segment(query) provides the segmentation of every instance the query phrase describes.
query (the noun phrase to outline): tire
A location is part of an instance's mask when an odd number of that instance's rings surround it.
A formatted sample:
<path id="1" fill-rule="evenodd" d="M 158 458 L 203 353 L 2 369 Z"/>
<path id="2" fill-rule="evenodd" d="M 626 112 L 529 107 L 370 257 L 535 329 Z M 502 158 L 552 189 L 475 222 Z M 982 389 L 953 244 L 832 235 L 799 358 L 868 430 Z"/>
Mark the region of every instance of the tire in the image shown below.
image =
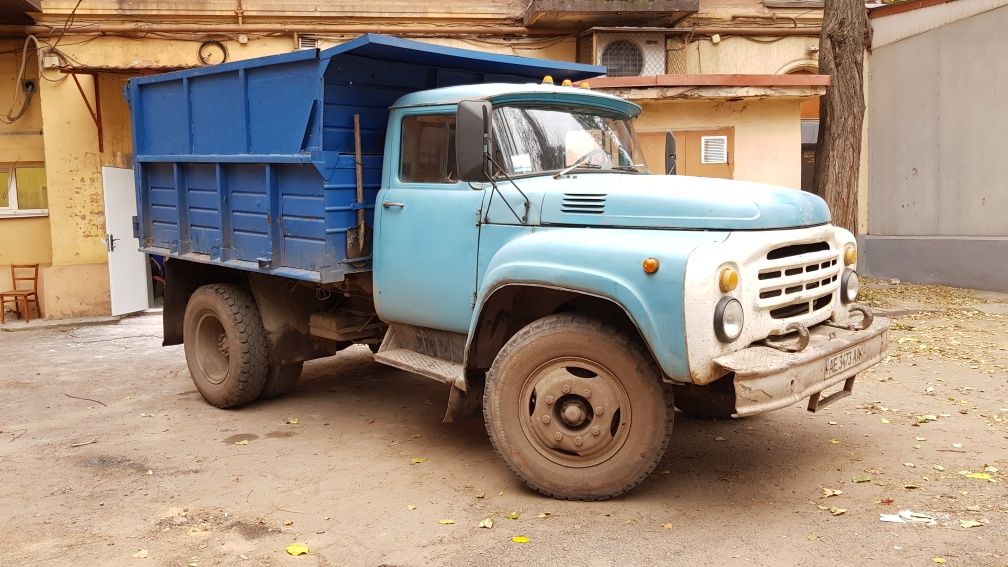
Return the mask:
<path id="1" fill-rule="evenodd" d="M 573 500 L 603 500 L 623 494 L 640 484 L 663 457 L 673 425 L 673 392 L 663 384 L 657 364 L 636 340 L 612 327 L 577 314 L 559 314 L 546 317 L 524 327 L 507 342 L 494 361 L 487 375 L 483 402 L 484 418 L 491 443 L 510 468 L 530 487 L 549 497 Z"/>
<path id="2" fill-rule="evenodd" d="M 708 385 L 702 386 L 691 384 L 673 387 L 675 394 L 675 406 L 684 413 L 692 418 L 712 420 L 730 419 L 735 410 L 735 404 L 734 375 L 728 375 Z"/>
<path id="3" fill-rule="evenodd" d="M 190 373 L 197 388 L 208 403 L 219 408 L 231 408 L 253 401 L 263 390 L 269 370 L 268 345 L 259 310 L 251 296 L 239 287 L 231 284 L 214 284 L 200 287 L 190 297 L 185 313 L 183 325 L 184 348 Z"/>
<path id="4" fill-rule="evenodd" d="M 265 381 L 264 387 L 259 396 L 262 399 L 269 399 L 281 397 L 291 392 L 296 386 L 300 378 L 303 368 L 303 361 L 281 365 L 271 365 Z"/>

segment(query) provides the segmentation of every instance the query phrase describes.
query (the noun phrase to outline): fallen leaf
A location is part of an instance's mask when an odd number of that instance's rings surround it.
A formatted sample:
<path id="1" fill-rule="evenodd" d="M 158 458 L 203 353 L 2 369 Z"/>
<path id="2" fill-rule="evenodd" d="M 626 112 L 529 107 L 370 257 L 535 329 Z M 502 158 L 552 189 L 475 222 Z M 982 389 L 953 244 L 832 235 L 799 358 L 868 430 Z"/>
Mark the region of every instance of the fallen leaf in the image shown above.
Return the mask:
<path id="1" fill-rule="evenodd" d="M 515 511 L 514 511 L 507 513 L 504 517 L 507 519 L 511 520 L 515 520 L 519 519 L 519 513 Z"/>
<path id="2" fill-rule="evenodd" d="M 150 552 L 146 549 L 140 548 L 142 549 L 139 549 L 130 556 L 133 558 L 147 558 Z"/>
<path id="3" fill-rule="evenodd" d="M 413 504 L 408 504 L 407 506 L 407 510 L 412 511 L 417 509 L 417 506 Z"/>
<path id="4" fill-rule="evenodd" d="M 889 420 L 886 418 L 880 418 L 880 423 L 885 424 L 890 424 L 890 420 Z"/>
<path id="5" fill-rule="evenodd" d="M 986 525 L 982 522 L 973 520 L 960 520 L 959 523 L 962 528 L 969 528 L 980 527 Z"/>
<path id="6" fill-rule="evenodd" d="M 295 542 L 285 547 L 285 550 L 289 555 L 296 556 L 307 554 L 311 551 L 305 543 Z"/>
<path id="7" fill-rule="evenodd" d="M 993 466 L 987 465 L 984 469 L 985 472 L 992 473 L 998 473 L 999 469 Z"/>
<path id="8" fill-rule="evenodd" d="M 942 465 L 936 464 L 933 465 L 934 470 L 939 471 L 943 471 L 946 469 Z"/>
<path id="9" fill-rule="evenodd" d="M 452 519 L 441 519 L 440 521 L 439 519 L 439 524 L 444 525 L 452 525 L 456 522 Z"/>
<path id="10" fill-rule="evenodd" d="M 905 484 L 902 488 L 909 490 L 914 490 L 919 488 L 919 486 L 914 484 Z"/>
<path id="11" fill-rule="evenodd" d="M 234 442 L 235 445 L 247 445 L 249 444 L 249 440 L 248 439 L 244 439 L 239 441 Z"/>
<path id="12" fill-rule="evenodd" d="M 672 523 L 666 523 L 661 526 L 665 529 L 674 529 L 674 524 Z"/>
<path id="13" fill-rule="evenodd" d="M 942 557 L 933 557 L 932 561 L 937 564 L 946 564 L 946 559 Z"/>
<path id="14" fill-rule="evenodd" d="M 828 421 L 828 424 L 831 425 L 838 425 L 838 422 L 834 421 Z"/>
<path id="15" fill-rule="evenodd" d="M 199 565 L 199 561 L 197 557 L 193 557 L 189 559 L 187 563 L 187 567 L 196 567 Z"/>
<path id="16" fill-rule="evenodd" d="M 717 436 L 716 438 L 715 436 L 715 441 L 723 441 L 727 440 L 725 438 L 721 436 Z"/>
<path id="17" fill-rule="evenodd" d="M 915 468 L 916 465 L 914 463 L 910 462 L 907 462 L 903 463 L 904 466 L 910 468 Z"/>
<path id="18" fill-rule="evenodd" d="M 530 539 L 526 536 L 518 535 L 520 536 L 515 536 L 511 538 L 511 542 L 522 544 L 526 544 L 530 543 Z"/>
<path id="19" fill-rule="evenodd" d="M 474 496 L 477 499 L 484 499 L 485 497 L 485 493 L 480 493 Z"/>
<path id="20" fill-rule="evenodd" d="M 290 526 L 294 524 L 294 521 L 289 519 L 284 519 L 283 524 L 283 526 Z"/>
<path id="21" fill-rule="evenodd" d="M 537 514 L 537 516 L 535 517 L 542 519 L 542 518 L 546 518 L 552 515 L 550 512 L 544 512 Z"/>
<path id="22" fill-rule="evenodd" d="M 991 482 L 995 482 L 990 473 L 980 472 L 960 471 L 960 473 L 967 478 L 990 481 Z"/>
<path id="23" fill-rule="evenodd" d="M 835 507 L 831 507 L 830 509 L 829 507 L 829 512 L 834 516 L 839 516 L 845 514 L 848 510 L 844 508 Z"/>
<path id="24" fill-rule="evenodd" d="M 481 520 L 478 525 L 479 528 L 484 528 L 489 529 L 493 527 L 493 520 L 488 517 Z"/>
<path id="25" fill-rule="evenodd" d="M 842 490 L 823 487 L 821 490 L 824 497 L 838 496 L 843 494 Z"/>
<path id="26" fill-rule="evenodd" d="M 953 443 L 951 446 L 954 448 L 962 448 L 962 443 Z"/>
<path id="27" fill-rule="evenodd" d="M 839 441 L 836 439 L 829 439 L 829 443 L 834 445 L 839 444 Z"/>
<path id="28" fill-rule="evenodd" d="M 858 483 L 867 483 L 871 482 L 872 479 L 870 477 L 861 475 L 857 475 L 852 478 L 853 482 Z"/>
<path id="29" fill-rule="evenodd" d="M 289 424 L 294 425 L 299 424 L 299 419 L 297 418 L 290 418 L 286 420 L 286 423 Z"/>
<path id="30" fill-rule="evenodd" d="M 894 503 L 894 499 L 890 498 L 884 498 L 877 502 L 882 505 L 890 505 Z"/>
<path id="31" fill-rule="evenodd" d="M 921 442 L 926 441 L 926 438 L 924 437 L 915 437 L 915 440 Z"/>
<path id="32" fill-rule="evenodd" d="M 421 464 L 427 461 L 428 459 L 424 457 L 415 457 L 410 459 L 410 464 L 412 465 Z"/>

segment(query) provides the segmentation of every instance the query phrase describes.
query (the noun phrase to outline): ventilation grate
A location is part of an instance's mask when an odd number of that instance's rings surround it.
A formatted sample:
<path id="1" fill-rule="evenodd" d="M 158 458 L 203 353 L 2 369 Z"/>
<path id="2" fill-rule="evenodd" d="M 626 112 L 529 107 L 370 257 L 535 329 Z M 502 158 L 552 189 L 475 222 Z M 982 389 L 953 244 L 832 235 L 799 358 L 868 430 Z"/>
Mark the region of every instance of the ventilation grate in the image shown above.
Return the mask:
<path id="1" fill-rule="evenodd" d="M 728 163 L 728 151 L 727 147 L 728 143 L 727 136 L 701 136 L 701 164 L 724 164 Z"/>
<path id="2" fill-rule="evenodd" d="M 296 43 L 297 49 L 301 50 L 314 49 L 318 48 L 318 39 L 315 35 L 307 34 L 296 34 Z"/>
<path id="3" fill-rule="evenodd" d="M 582 214 L 604 214 L 607 195 L 600 193 L 591 193 L 583 194 L 565 193 L 561 205 L 561 212 L 565 213 Z"/>

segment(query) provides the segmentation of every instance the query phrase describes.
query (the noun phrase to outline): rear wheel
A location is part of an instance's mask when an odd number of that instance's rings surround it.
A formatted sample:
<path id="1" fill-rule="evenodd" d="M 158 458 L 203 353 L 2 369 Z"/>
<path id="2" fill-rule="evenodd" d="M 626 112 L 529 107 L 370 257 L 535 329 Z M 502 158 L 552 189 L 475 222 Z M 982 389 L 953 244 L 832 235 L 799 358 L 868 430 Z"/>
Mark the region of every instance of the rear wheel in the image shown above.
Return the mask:
<path id="1" fill-rule="evenodd" d="M 199 287 L 190 298 L 185 312 L 183 328 L 184 348 L 190 373 L 197 388 L 208 403 L 220 408 L 229 408 L 250 402 L 258 397 L 265 385 L 268 371 L 268 349 L 266 335 L 258 308 L 250 295 L 239 287 L 231 284 L 215 284 Z"/>
<path id="2" fill-rule="evenodd" d="M 617 496 L 637 486 L 652 471 L 664 454 L 673 425 L 672 391 L 663 385 L 658 367 L 637 341 L 616 329 L 580 315 L 558 314 L 535 321 L 518 332 L 501 350 L 487 375 L 484 399 L 484 416 L 488 433 L 496 450 L 526 484 L 544 494 L 561 499 L 600 500 Z"/>
<path id="3" fill-rule="evenodd" d="M 259 397 L 265 399 L 275 398 L 283 396 L 291 392 L 296 386 L 303 370 L 303 361 L 280 365 L 270 365 L 264 387 Z"/>

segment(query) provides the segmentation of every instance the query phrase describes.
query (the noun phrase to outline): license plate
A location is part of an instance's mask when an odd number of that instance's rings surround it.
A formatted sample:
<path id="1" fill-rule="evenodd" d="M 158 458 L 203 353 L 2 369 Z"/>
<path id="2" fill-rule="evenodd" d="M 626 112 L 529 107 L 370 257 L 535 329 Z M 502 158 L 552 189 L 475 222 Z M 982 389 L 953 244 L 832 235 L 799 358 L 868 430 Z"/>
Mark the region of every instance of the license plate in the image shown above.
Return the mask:
<path id="1" fill-rule="evenodd" d="M 843 372 L 857 365 L 863 361 L 865 357 L 865 353 L 864 346 L 859 345 L 851 348 L 832 356 L 828 357 L 825 361 L 826 377 L 830 377 Z"/>

